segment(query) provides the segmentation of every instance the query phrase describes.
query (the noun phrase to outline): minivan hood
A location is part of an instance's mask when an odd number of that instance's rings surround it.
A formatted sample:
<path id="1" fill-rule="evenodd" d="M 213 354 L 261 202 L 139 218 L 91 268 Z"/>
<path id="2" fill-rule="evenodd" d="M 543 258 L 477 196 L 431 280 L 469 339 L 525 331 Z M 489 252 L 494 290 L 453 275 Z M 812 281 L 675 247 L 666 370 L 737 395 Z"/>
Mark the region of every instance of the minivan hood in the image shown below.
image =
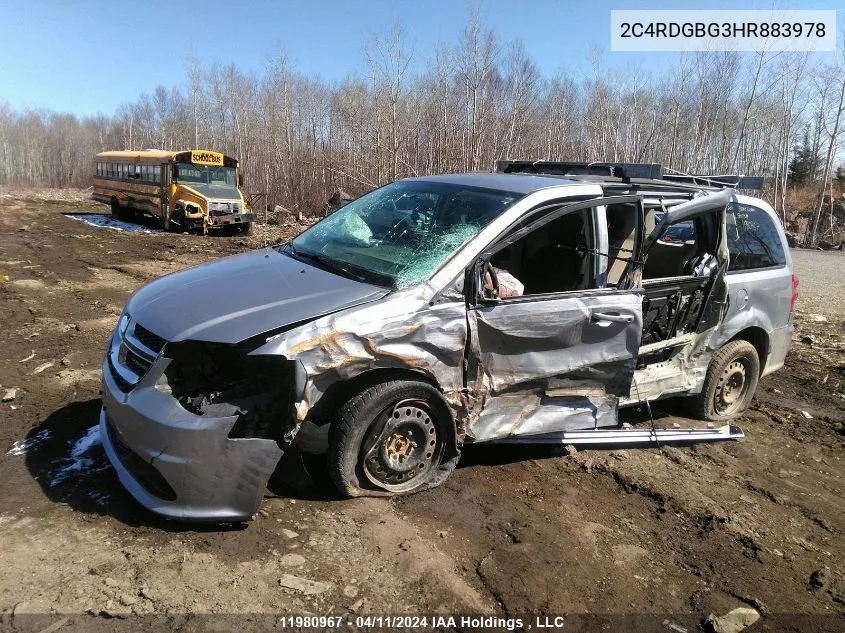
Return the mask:
<path id="1" fill-rule="evenodd" d="M 126 312 L 147 330 L 169 341 L 191 339 L 227 343 L 235 343 L 266 332 L 379 298 L 387 294 L 389 290 L 339 276 L 294 259 L 271 248 L 267 248 L 225 258 L 173 273 L 144 285 L 128 300 Z"/>

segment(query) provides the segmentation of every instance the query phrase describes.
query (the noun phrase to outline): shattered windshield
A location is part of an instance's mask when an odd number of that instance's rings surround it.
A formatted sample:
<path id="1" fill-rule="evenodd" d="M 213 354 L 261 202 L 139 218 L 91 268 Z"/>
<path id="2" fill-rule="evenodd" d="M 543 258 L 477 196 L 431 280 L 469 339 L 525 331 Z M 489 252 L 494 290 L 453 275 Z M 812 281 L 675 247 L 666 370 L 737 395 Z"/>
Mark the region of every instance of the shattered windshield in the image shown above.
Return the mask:
<path id="1" fill-rule="evenodd" d="M 519 197 L 514 193 L 440 182 L 412 181 L 398 181 L 374 191 L 350 203 L 303 233 L 294 240 L 287 252 L 298 258 L 310 260 L 334 272 L 374 284 L 396 288 L 404 288 L 425 280 L 458 249 Z"/>

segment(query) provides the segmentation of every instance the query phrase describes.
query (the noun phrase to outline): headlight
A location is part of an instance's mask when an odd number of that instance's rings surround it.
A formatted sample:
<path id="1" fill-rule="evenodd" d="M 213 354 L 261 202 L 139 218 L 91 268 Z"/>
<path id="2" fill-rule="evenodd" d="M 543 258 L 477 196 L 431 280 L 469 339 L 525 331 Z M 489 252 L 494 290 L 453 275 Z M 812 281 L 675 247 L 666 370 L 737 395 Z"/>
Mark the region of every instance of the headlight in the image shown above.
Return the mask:
<path id="1" fill-rule="evenodd" d="M 130 316 L 124 312 L 120 318 L 117 326 L 117 330 L 121 337 L 123 337 L 128 327 L 131 320 Z"/>

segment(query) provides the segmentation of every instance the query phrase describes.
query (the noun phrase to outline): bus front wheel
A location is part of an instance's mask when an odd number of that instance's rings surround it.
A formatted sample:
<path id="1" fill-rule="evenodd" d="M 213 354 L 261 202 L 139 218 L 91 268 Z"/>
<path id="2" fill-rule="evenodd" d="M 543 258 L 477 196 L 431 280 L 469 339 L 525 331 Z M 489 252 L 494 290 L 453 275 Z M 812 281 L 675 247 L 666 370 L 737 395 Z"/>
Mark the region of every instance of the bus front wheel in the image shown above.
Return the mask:
<path id="1" fill-rule="evenodd" d="M 180 206 L 176 206 L 172 214 L 168 219 L 168 226 L 164 229 L 172 232 L 183 233 L 188 232 L 189 230 L 187 219 L 184 208 Z"/>

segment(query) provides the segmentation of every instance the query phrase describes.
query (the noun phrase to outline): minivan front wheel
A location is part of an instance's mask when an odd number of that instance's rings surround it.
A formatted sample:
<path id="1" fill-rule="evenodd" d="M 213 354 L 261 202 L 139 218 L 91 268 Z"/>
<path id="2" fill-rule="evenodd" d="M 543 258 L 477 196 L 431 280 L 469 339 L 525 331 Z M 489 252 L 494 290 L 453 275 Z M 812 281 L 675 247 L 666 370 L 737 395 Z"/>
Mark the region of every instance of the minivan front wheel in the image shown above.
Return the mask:
<path id="1" fill-rule="evenodd" d="M 714 354 L 707 371 L 702 391 L 695 399 L 695 412 L 699 418 L 714 421 L 727 421 L 738 417 L 750 404 L 756 390 L 760 372 L 760 365 L 758 353 L 752 344 L 743 340 L 736 340 L 725 345 Z"/>
<path id="2" fill-rule="evenodd" d="M 428 383 L 413 381 L 389 381 L 372 386 L 347 401 L 330 429 L 327 457 L 329 473 L 339 492 L 345 497 L 394 495 L 416 492 L 441 483 L 454 467 L 457 459 L 445 460 L 450 435 L 448 425 L 453 424 L 449 411 L 438 391 Z"/>

